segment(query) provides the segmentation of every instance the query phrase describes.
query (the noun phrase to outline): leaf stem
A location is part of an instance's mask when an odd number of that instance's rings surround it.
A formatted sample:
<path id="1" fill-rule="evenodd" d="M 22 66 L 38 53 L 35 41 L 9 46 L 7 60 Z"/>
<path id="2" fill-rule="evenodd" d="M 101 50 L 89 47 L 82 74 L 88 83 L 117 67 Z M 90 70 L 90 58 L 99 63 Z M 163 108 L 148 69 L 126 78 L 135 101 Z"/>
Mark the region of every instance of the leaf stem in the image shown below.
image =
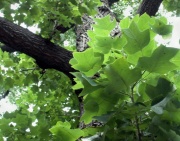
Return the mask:
<path id="1" fill-rule="evenodd" d="M 135 126 L 136 124 L 137 133 L 136 133 L 138 141 L 142 141 L 141 136 L 141 131 L 140 130 L 138 117 L 136 111 L 135 113 Z M 133 104 L 135 103 L 134 96 L 134 87 L 136 86 L 137 82 L 131 87 L 131 96 L 130 97 Z"/>

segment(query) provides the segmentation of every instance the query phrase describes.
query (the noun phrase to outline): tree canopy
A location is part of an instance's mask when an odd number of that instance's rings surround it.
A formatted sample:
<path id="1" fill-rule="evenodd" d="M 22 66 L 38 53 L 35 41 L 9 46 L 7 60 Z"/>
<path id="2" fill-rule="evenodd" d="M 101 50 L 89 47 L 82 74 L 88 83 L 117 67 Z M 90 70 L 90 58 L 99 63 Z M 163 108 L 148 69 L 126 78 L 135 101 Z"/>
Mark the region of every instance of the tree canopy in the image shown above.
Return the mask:
<path id="1" fill-rule="evenodd" d="M 158 11 L 161 4 L 166 12 L 172 12 L 173 15 L 178 16 L 180 12 L 180 1 L 168 0 L 136 0 L 132 1 L 128 0 L 61 0 L 35 0 L 31 1 L 23 0 L 10 0 L 8 1 L 0 0 L 0 64 L 1 100 L 7 99 L 17 107 L 15 111 L 2 113 L 0 120 L 0 140 L 15 141 L 78 141 L 82 140 L 116 141 L 126 140 L 131 141 L 157 141 L 161 140 L 168 141 L 180 141 L 180 120 L 179 116 L 180 100 L 180 50 L 171 46 L 160 44 L 154 39 L 157 35 L 166 37 L 172 34 L 172 25 L 169 24 L 167 17 L 163 17 Z M 130 16 L 126 17 L 123 12 L 130 6 L 132 10 Z M 34 33 L 28 27 L 34 27 L 40 29 Z"/>

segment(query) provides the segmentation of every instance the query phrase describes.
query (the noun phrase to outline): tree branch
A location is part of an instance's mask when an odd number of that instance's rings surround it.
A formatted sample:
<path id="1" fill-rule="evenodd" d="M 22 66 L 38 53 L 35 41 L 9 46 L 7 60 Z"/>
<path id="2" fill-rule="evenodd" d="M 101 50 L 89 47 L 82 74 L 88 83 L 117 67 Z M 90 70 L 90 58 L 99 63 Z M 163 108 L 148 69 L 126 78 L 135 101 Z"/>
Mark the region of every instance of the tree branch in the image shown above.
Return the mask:
<path id="1" fill-rule="evenodd" d="M 5 45 L 4 45 L 0 47 L 2 51 L 5 51 L 11 53 L 17 51 L 12 48 Z"/>
<path id="2" fill-rule="evenodd" d="M 6 90 L 2 96 L 1 96 L 0 100 L 4 99 L 5 98 L 9 95 L 10 91 L 8 89 L 7 92 Z"/>
<path id="3" fill-rule="evenodd" d="M 159 8 L 159 7 L 163 0 L 143 0 L 140 6 L 139 7 L 138 12 L 137 13 L 141 15 L 145 13 L 146 13 L 150 16 L 155 16 L 155 15 L 157 12 Z"/>
<path id="4" fill-rule="evenodd" d="M 109 7 L 111 7 L 114 3 L 120 1 L 118 0 L 108 0 Z"/>
<path id="5" fill-rule="evenodd" d="M 72 24 L 71 23 L 70 27 L 65 27 L 61 25 L 56 26 L 55 29 L 61 32 L 61 33 L 65 33 L 66 32 L 70 29 L 76 25 Z"/>
<path id="6" fill-rule="evenodd" d="M 52 68 L 62 72 L 68 76 L 72 79 L 74 77 L 69 73 L 74 71 L 74 69 L 70 66 L 69 62 L 72 57 L 72 53 L 69 51 L 63 48 L 53 44 L 52 42 L 37 35 L 24 28 L 17 25 L 1 17 L 0 18 L 0 42 L 4 43 L 7 46 L 17 51 L 19 51 L 28 55 L 35 59 L 37 63 L 41 68 L 45 69 Z"/>

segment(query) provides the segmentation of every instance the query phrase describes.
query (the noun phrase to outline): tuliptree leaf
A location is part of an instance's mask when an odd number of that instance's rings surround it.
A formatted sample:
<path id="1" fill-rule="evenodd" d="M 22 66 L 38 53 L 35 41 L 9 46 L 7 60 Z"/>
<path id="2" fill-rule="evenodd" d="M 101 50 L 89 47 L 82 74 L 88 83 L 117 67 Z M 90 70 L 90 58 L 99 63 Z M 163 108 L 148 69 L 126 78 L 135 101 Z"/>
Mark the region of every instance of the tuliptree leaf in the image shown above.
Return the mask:
<path id="1" fill-rule="evenodd" d="M 69 122 L 62 122 L 60 121 L 55 124 L 57 125 L 55 125 L 51 128 L 49 129 L 53 134 L 56 138 L 57 140 L 62 141 L 74 141 L 81 137 L 84 134 L 82 130 L 78 129 L 71 129 L 70 130 L 71 126 Z"/>
<path id="2" fill-rule="evenodd" d="M 148 57 L 151 56 L 153 52 L 156 48 L 157 46 L 154 40 L 150 41 L 148 45 L 140 51 L 137 52 L 133 54 L 129 54 L 127 57 L 128 62 L 133 63 L 131 64 L 137 65 L 138 61 L 140 57 L 146 57 L 144 56 Z"/>
<path id="3" fill-rule="evenodd" d="M 93 46 L 94 46 L 93 48 L 99 52 L 105 53 L 103 54 L 109 53 L 109 51 L 113 48 L 117 49 L 121 49 L 123 46 L 121 45 L 123 45 L 125 41 L 124 42 L 123 38 L 119 39 L 120 38 L 115 38 L 107 37 L 98 36 L 94 37 L 96 38 Z"/>
<path id="4" fill-rule="evenodd" d="M 171 62 L 171 59 L 176 56 L 176 55 L 179 51 L 179 49 L 173 48 L 168 48 L 164 46 L 161 45 L 161 46 L 156 49 L 150 57 L 142 57 L 139 59 L 137 67 L 142 68 L 140 69 L 146 70 L 150 72 L 161 73 L 161 74 L 166 73 L 175 69 L 178 68 L 175 64 Z"/>
<path id="5" fill-rule="evenodd" d="M 86 111 L 89 111 L 90 113 L 97 112 L 99 111 L 99 107 L 98 103 L 94 102 L 96 101 L 90 100 L 92 101 L 87 101 L 87 104 L 86 102 L 85 107 Z"/>
<path id="6" fill-rule="evenodd" d="M 81 52 L 76 52 L 72 55 L 74 55 L 74 58 L 70 60 L 70 65 L 71 63 L 72 67 L 84 73 L 88 76 L 92 76 L 96 73 L 97 73 L 98 69 L 99 71 L 103 62 L 103 55 L 99 53 L 94 52 L 92 48 L 90 48 L 85 51 L 80 53 Z"/>
<path id="7" fill-rule="evenodd" d="M 109 36 L 111 29 L 112 31 L 115 26 L 116 26 L 116 22 L 115 20 L 111 21 L 110 16 L 111 15 L 108 15 L 100 19 L 95 19 L 95 24 L 93 25 L 93 29 L 95 33 L 95 34 L 103 37 L 104 36 Z"/>
<path id="8" fill-rule="evenodd" d="M 100 52 L 105 53 L 103 54 L 109 53 L 109 51 L 113 48 L 117 49 L 121 49 L 122 47 L 123 41 L 122 41 L 118 38 L 114 38 L 110 37 L 110 34 L 112 30 L 113 30 L 116 25 L 116 23 L 114 19 L 112 22 L 109 15 L 99 19 L 95 19 L 95 24 L 93 26 L 93 30 L 89 30 L 88 33 L 89 38 L 91 39 L 88 43 L 89 46 L 93 47 L 94 50 Z"/>
<path id="9" fill-rule="evenodd" d="M 112 91 L 122 90 L 126 90 L 130 88 L 130 86 L 141 78 L 141 72 L 140 70 L 135 68 L 136 69 L 130 69 L 130 65 L 125 59 L 121 58 L 119 59 L 118 59 L 113 63 L 105 67 L 104 71 L 109 81 L 108 86 L 109 91 L 114 92 Z"/>
<path id="10" fill-rule="evenodd" d="M 92 121 L 93 117 L 97 116 L 101 116 L 102 114 L 106 114 L 107 112 L 112 110 L 112 109 L 119 99 L 120 95 L 119 95 L 116 93 L 110 93 L 106 91 L 106 89 L 101 88 L 97 90 L 87 95 L 87 96 L 84 101 L 84 105 L 85 109 L 84 109 L 85 111 L 81 118 L 81 121 L 84 121 L 86 124 Z"/>
<path id="11" fill-rule="evenodd" d="M 163 114 L 164 110 L 164 109 L 166 105 L 169 101 L 171 97 L 169 94 L 167 97 L 166 97 L 161 101 L 155 105 L 152 106 L 151 109 L 153 111 L 157 114 Z"/>
<path id="12" fill-rule="evenodd" d="M 146 87 L 146 92 L 151 99 L 153 99 L 157 97 L 162 96 L 163 98 L 167 96 L 171 91 L 172 93 L 173 87 L 173 86 L 171 82 L 163 78 L 159 78 L 158 82 L 156 86 L 154 86 L 147 84 Z"/>
<path id="13" fill-rule="evenodd" d="M 130 18 L 126 17 L 128 18 L 124 18 L 120 23 L 120 27 L 123 29 L 125 29 L 129 28 L 129 26 L 131 22 Z"/>
<path id="14" fill-rule="evenodd" d="M 84 88 L 80 94 L 80 96 L 83 96 L 92 92 L 102 87 L 100 86 L 91 78 L 85 76 L 84 74 L 76 72 L 77 73 L 73 73 L 74 77 L 75 75 L 77 79 L 78 78 L 81 82 L 83 84 Z"/>
<path id="15" fill-rule="evenodd" d="M 166 25 L 163 21 L 156 19 L 155 22 L 155 24 L 151 25 L 152 29 L 155 33 L 157 33 L 161 35 L 167 35 L 171 33 L 172 33 L 172 25 Z"/>
<path id="16" fill-rule="evenodd" d="M 125 45 L 124 49 L 127 53 L 132 54 L 137 52 L 143 49 L 150 41 L 150 33 L 149 29 L 148 29 L 144 31 L 140 31 L 140 30 L 135 22 L 132 22 L 129 27 L 130 28 L 124 29 L 122 30 L 127 40 L 127 44 Z"/>
<path id="17" fill-rule="evenodd" d="M 178 109 L 175 110 L 177 111 L 169 111 L 165 110 L 162 116 L 162 119 L 164 119 L 175 122 L 176 123 L 180 123 L 180 118 L 179 114 L 180 110 Z"/>
<path id="18" fill-rule="evenodd" d="M 83 129 L 84 135 L 84 136 L 88 136 L 93 135 L 102 130 L 103 132 L 103 128 L 97 128 L 89 127 L 91 128 L 87 128 Z"/>

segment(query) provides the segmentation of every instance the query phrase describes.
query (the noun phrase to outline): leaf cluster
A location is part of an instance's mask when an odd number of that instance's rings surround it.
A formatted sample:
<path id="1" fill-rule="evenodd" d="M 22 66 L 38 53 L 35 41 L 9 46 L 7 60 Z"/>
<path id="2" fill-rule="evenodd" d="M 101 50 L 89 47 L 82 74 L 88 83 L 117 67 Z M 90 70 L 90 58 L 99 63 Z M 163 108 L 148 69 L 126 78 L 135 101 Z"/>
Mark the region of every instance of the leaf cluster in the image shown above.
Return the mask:
<path id="1" fill-rule="evenodd" d="M 9 113 L 0 113 L 3 114 L 0 120 L 0 125 L 1 129 L 0 134 L 0 140 L 3 140 L 3 137 L 10 141 L 29 140 L 39 141 L 37 140 L 52 140 L 53 138 L 51 133 L 49 130 L 52 126 L 56 124 L 59 120 L 63 121 L 68 120 L 72 125 L 77 126 L 78 123 L 76 122 L 78 118 L 77 115 L 79 114 L 78 110 L 77 99 L 71 89 L 71 85 L 67 77 L 61 73 L 54 70 L 49 70 L 45 72 L 42 77 L 41 71 L 43 71 L 37 67 L 33 59 L 24 54 L 17 54 L 19 53 L 9 54 L 10 53 L 0 51 L 1 65 L 1 72 L 0 77 L 1 89 L 0 93 L 3 95 L 5 91 L 9 90 L 10 91 L 8 96 L 12 104 L 15 104 L 17 109 L 13 112 Z"/>
<path id="2" fill-rule="evenodd" d="M 99 140 L 105 141 L 112 140 L 139 140 L 140 137 L 143 140 L 166 140 L 167 138 L 171 140 L 179 140 L 179 118 L 177 118 L 178 112 L 179 95 L 178 84 L 174 80 L 174 74 L 179 75 L 179 49 L 165 46 L 163 45 L 158 46 L 154 39 L 157 34 L 162 36 L 170 34 L 172 30 L 172 26 L 167 24 L 166 18 L 159 18 L 150 17 L 145 14 L 141 16 L 136 16 L 132 19 L 126 18 L 121 21 L 119 25 L 122 31 L 121 36 L 112 38 L 110 35 L 111 30 L 116 26 L 116 21 L 111 21 L 109 15 L 101 19 L 95 19 L 95 23 L 93 26 L 93 30 L 87 32 L 90 40 L 87 44 L 91 47 L 83 52 L 74 52 L 74 57 L 70 62 L 73 68 L 80 71 L 72 74 L 76 77 L 76 84 L 73 89 L 83 89 L 80 96 L 83 96 L 84 102 L 84 113 L 79 121 L 86 123 L 87 125 L 93 121 L 99 122 L 104 125 L 100 128 L 95 129 L 99 131 L 94 130 L 99 137 Z M 92 128 L 87 128 L 83 130 L 88 132 L 90 137 L 95 134 L 90 132 Z M 173 106 L 173 115 L 171 109 Z"/>
<path id="3" fill-rule="evenodd" d="M 166 0 L 164 1 L 163 2 L 164 7 L 169 11 L 174 12 L 175 12 L 175 13 L 178 17 L 180 14 L 180 1 L 176 0 Z"/>

